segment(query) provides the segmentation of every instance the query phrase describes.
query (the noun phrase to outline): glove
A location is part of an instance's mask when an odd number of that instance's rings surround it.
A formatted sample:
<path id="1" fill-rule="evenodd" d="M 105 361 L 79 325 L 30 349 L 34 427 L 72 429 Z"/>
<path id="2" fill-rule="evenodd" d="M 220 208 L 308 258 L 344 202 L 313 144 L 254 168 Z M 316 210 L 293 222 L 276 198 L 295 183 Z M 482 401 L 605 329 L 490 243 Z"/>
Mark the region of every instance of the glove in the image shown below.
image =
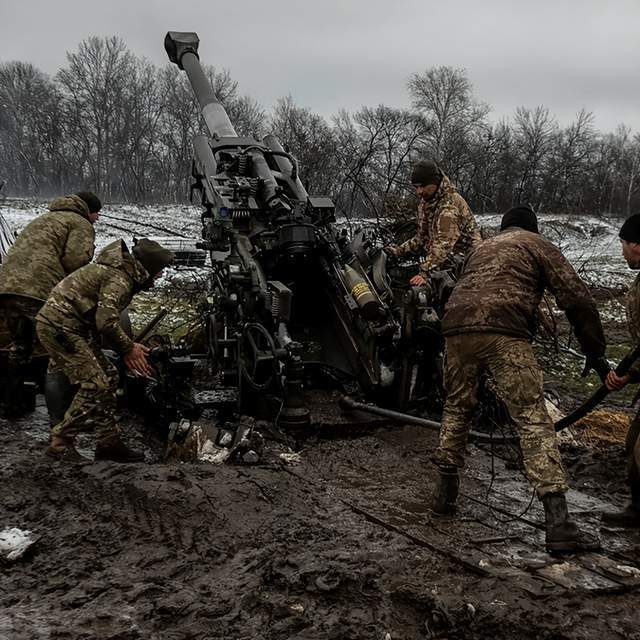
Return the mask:
<path id="1" fill-rule="evenodd" d="M 400 257 L 402 254 L 402 249 L 398 246 L 394 244 L 391 244 L 386 246 L 382 249 L 389 255 L 395 257 Z"/>
<path id="2" fill-rule="evenodd" d="M 596 372 L 600 378 L 602 382 L 604 382 L 611 368 L 607 360 L 604 356 L 596 357 L 587 356 L 586 359 L 584 368 L 581 374 L 581 377 L 586 377 L 592 370 Z"/>

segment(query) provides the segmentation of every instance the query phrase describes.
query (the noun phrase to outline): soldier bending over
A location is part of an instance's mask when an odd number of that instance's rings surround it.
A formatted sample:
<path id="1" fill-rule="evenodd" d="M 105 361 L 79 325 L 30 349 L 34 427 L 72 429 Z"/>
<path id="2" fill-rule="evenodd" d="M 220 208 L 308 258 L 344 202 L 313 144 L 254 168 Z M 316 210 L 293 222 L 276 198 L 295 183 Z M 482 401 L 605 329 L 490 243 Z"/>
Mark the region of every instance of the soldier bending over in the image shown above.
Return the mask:
<path id="1" fill-rule="evenodd" d="M 116 412 L 116 392 L 118 384 L 118 372 L 101 351 L 102 339 L 123 358 L 126 365 L 133 373 L 144 376 L 152 373 L 146 357 L 148 349 L 130 338 L 120 325 L 120 314 L 129 304 L 134 294 L 151 286 L 173 259 L 173 254 L 153 241 L 142 239 L 129 251 L 124 242 L 119 240 L 107 245 L 93 264 L 86 265 L 63 280 L 55 287 L 46 303 L 37 315 L 37 335 L 54 363 L 62 369 L 72 384 L 78 384 L 79 388 L 61 422 L 53 426 L 47 456 L 79 462 L 83 459 L 74 447 L 75 436 L 90 422 L 94 424 L 97 440 L 95 458 L 126 462 L 143 461 L 143 454 L 129 449 L 119 435 Z"/>

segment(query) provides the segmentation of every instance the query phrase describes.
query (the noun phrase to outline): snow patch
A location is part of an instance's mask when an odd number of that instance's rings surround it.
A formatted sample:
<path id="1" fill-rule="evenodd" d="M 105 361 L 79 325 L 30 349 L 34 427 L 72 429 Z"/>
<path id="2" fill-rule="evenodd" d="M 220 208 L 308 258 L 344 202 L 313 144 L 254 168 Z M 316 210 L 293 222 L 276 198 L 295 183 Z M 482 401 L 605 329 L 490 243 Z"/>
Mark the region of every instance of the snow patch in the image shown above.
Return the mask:
<path id="1" fill-rule="evenodd" d="M 18 560 L 36 540 L 32 536 L 32 532 L 27 530 L 23 530 L 15 528 L 6 528 L 0 532 L 0 556 L 11 562 Z"/>
<path id="2" fill-rule="evenodd" d="M 551 214 L 538 215 L 541 233 L 560 248 L 587 283 L 592 286 L 616 289 L 626 289 L 635 277 L 622 257 L 618 234 L 623 219 L 609 216 Z M 121 238 L 131 247 L 134 238 L 147 237 L 173 237 L 175 242 L 186 241 L 190 244 L 201 237 L 201 207 L 189 205 L 159 205 L 107 204 L 102 209 L 100 218 L 96 224 L 96 251 L 100 250 L 108 243 Z M 47 203 L 35 201 L 14 200 L 5 202 L 0 208 L 0 215 L 11 228 L 18 232 L 36 216 L 47 211 Z M 485 235 L 491 235 L 498 231 L 501 218 L 499 214 L 481 214 L 475 216 Z M 336 228 L 355 228 L 362 224 L 367 225 L 377 224 L 376 219 L 350 219 L 342 218 L 337 221 Z M 379 221 L 389 224 L 389 220 Z"/>

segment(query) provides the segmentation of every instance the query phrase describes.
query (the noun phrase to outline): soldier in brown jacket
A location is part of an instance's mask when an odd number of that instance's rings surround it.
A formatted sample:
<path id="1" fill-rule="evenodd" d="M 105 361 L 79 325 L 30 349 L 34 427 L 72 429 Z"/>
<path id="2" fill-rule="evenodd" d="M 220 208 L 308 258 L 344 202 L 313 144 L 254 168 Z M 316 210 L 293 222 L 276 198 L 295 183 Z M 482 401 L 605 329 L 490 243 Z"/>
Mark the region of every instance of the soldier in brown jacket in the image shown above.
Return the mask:
<path id="1" fill-rule="evenodd" d="M 626 440 L 627 468 L 627 479 L 631 492 L 631 501 L 627 507 L 620 511 L 602 513 L 602 520 L 607 525 L 631 528 L 640 528 L 640 410 L 631 422 L 628 430 Z M 640 269 L 640 214 L 636 214 L 629 217 L 621 227 L 619 234 L 622 244 L 622 253 L 630 268 L 634 270 Z M 629 288 L 626 301 L 626 312 L 628 328 L 633 340 L 637 344 L 640 339 L 640 273 Z M 613 369 L 607 377 L 605 383 L 609 390 L 613 391 L 621 389 L 627 384 L 640 382 L 640 359 L 631 366 L 627 374 L 619 377 Z"/>
<path id="2" fill-rule="evenodd" d="M 458 469 L 463 466 L 465 447 L 476 399 L 479 374 L 484 368 L 491 373 L 497 390 L 518 430 L 526 475 L 532 483 L 544 505 L 546 518 L 546 543 L 548 551 L 569 551 L 598 548 L 598 539 L 583 532 L 568 517 L 565 495 L 567 484 L 553 424 L 546 409 L 543 391 L 543 375 L 530 344 L 535 328 L 535 314 L 545 289 L 549 289 L 572 325 L 589 368 L 595 368 L 603 379 L 610 369 L 604 355 L 606 345 L 598 312 L 587 288 L 558 248 L 539 235 L 535 213 L 527 207 L 517 207 L 504 214 L 500 234 L 483 242 L 469 257 L 464 270 L 446 306 L 442 326 L 446 341 L 445 385 L 447 392 L 439 443 L 434 459 L 440 470 L 440 482 L 433 506 L 434 513 L 445 515 L 454 513 L 458 490 Z"/>
<path id="3" fill-rule="evenodd" d="M 135 462 L 144 460 L 143 454 L 128 448 L 119 435 L 116 411 L 116 392 L 118 384 L 118 372 L 102 352 L 102 341 L 123 357 L 125 365 L 135 374 L 146 376 L 152 373 L 146 357 L 148 349 L 130 338 L 121 326 L 121 313 L 129 304 L 134 294 L 153 285 L 154 281 L 173 260 L 173 254 L 153 241 L 141 238 L 130 252 L 123 241 L 112 242 L 103 249 L 94 263 L 85 266 L 68 276 L 56 286 L 37 316 L 37 333 L 42 344 L 47 350 L 52 361 L 78 389 L 61 422 L 53 426 L 47 454 L 51 457 L 78 463 L 84 460 L 74 447 L 75 437 L 89 423 L 93 424 L 97 436 L 96 459 L 107 459 L 122 462 Z"/>
<path id="4" fill-rule="evenodd" d="M 11 414 L 20 413 L 14 399 L 19 398 L 25 370 L 31 358 L 35 340 L 35 316 L 55 285 L 67 275 L 90 262 L 94 252 L 94 223 L 98 220 L 101 203 L 98 197 L 90 192 L 80 192 L 75 194 L 54 199 L 50 204 L 48 212 L 37 217 L 24 228 L 0 265 L 0 310 L 6 322 L 13 344 L 9 356 L 10 382 L 6 387 L 6 411 Z"/>
<path id="5" fill-rule="evenodd" d="M 418 207 L 417 231 L 414 236 L 400 245 L 389 245 L 384 249 L 391 255 L 401 257 L 408 253 L 424 252 L 425 258 L 420 265 L 419 273 L 411 279 L 410 284 L 414 286 L 424 285 L 427 281 L 430 271 L 452 267 L 454 256 L 465 257 L 481 240 L 479 229 L 469 206 L 434 161 L 421 158 L 412 168 L 411 181 L 420 199 Z"/>

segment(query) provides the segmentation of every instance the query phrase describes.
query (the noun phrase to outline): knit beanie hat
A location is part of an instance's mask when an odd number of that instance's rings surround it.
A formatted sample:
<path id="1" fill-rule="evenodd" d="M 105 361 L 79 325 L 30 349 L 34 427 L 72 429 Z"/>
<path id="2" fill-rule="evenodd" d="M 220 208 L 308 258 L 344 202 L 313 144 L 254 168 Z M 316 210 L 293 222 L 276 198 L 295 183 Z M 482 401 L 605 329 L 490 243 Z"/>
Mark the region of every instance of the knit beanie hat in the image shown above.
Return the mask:
<path id="1" fill-rule="evenodd" d="M 437 164 L 432 160 L 423 158 L 417 161 L 413 166 L 410 179 L 412 184 L 417 185 L 439 185 L 443 175 Z"/>
<path id="2" fill-rule="evenodd" d="M 133 255 L 143 266 L 152 278 L 166 267 L 170 265 L 173 261 L 175 256 L 170 250 L 166 249 L 156 242 L 146 238 L 137 240 L 132 250 Z"/>
<path id="3" fill-rule="evenodd" d="M 534 211 L 529 206 L 523 205 L 519 205 L 512 208 L 504 214 L 501 223 L 501 231 L 513 225 L 534 233 L 539 233 L 537 217 Z"/>
<path id="4" fill-rule="evenodd" d="M 100 200 L 94 193 L 86 191 L 82 191 L 74 194 L 75 195 L 83 200 L 87 204 L 90 213 L 96 213 L 100 211 L 102 207 L 102 204 Z"/>
<path id="5" fill-rule="evenodd" d="M 619 237 L 623 240 L 634 243 L 640 243 L 640 214 L 634 214 L 625 220 L 619 232 Z"/>

